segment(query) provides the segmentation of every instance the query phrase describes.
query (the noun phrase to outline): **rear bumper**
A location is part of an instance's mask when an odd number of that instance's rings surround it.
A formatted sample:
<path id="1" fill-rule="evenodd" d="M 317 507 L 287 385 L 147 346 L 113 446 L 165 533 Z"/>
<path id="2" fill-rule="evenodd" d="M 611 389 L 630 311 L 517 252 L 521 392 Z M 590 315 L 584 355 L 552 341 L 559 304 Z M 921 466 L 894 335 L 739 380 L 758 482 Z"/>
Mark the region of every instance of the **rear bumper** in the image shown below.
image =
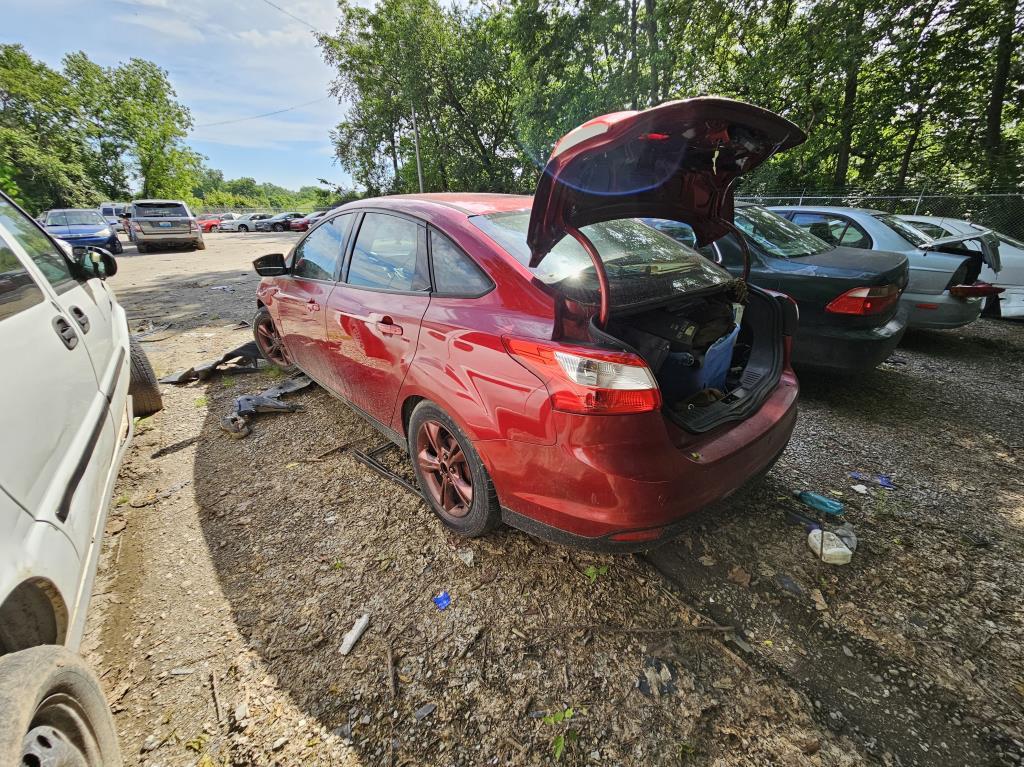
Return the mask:
<path id="1" fill-rule="evenodd" d="M 947 291 L 937 295 L 931 294 L 904 293 L 901 299 L 901 305 L 907 307 L 909 314 L 908 326 L 912 328 L 933 329 L 945 329 L 961 327 L 974 321 L 979 317 L 983 303 L 981 298 L 973 298 L 963 299 L 951 296 Z"/>
<path id="2" fill-rule="evenodd" d="M 756 413 L 741 422 L 726 425 L 693 438 L 683 447 L 674 444 L 662 413 L 647 413 L 635 416 L 575 416 L 557 412 L 559 440 L 553 445 L 540 445 L 510 440 L 486 440 L 474 443 L 491 475 L 503 509 L 503 518 L 512 525 L 547 538 L 594 550 L 631 551 L 650 548 L 675 536 L 687 516 L 726 497 L 768 469 L 787 445 L 796 422 L 798 383 L 791 370 L 785 370 L 779 383 Z"/>
<path id="3" fill-rule="evenodd" d="M 826 326 L 800 326 L 793 347 L 794 366 L 810 369 L 852 372 L 865 372 L 874 368 L 890 356 L 902 339 L 908 323 L 908 311 L 901 305 L 895 316 L 883 326 L 872 328 L 848 329 Z"/>
<path id="4" fill-rule="evenodd" d="M 189 245 L 194 245 L 202 241 L 202 236 L 200 232 L 174 232 L 165 234 L 161 234 L 144 232 L 135 232 L 134 242 L 149 245 L 164 245 L 168 246 Z"/>

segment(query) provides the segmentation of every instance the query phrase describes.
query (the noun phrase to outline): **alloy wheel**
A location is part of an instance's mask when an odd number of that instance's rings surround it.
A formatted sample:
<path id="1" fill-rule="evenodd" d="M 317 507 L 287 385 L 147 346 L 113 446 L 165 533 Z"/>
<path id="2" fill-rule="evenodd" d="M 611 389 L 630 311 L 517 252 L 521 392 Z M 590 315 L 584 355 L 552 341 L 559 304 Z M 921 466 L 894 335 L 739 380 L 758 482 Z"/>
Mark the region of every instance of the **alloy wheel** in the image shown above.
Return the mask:
<path id="1" fill-rule="evenodd" d="M 431 497 L 435 504 L 444 514 L 454 518 L 460 518 L 469 514 L 473 501 L 473 480 L 466 454 L 456 438 L 443 424 L 436 420 L 426 420 L 420 425 L 416 439 L 416 460 L 424 480 L 425 490 Z"/>
<path id="2" fill-rule="evenodd" d="M 291 366 L 291 362 L 280 336 L 269 314 L 263 314 L 256 328 L 256 338 L 263 356 L 276 365 L 283 367 Z"/>

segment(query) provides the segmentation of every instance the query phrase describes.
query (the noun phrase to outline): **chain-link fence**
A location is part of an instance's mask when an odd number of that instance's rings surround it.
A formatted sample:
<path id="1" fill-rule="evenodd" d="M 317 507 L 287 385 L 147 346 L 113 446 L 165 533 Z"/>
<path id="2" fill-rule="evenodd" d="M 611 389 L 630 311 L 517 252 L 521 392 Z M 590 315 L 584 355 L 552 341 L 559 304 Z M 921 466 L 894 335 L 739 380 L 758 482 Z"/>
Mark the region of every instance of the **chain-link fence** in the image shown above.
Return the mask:
<path id="1" fill-rule="evenodd" d="M 859 193 L 854 191 L 838 192 L 777 192 L 754 195 L 739 195 L 738 198 L 764 205 L 778 205 L 835 206 L 869 208 L 891 213 L 925 215 L 962 219 L 990 228 L 1015 238 L 1024 240 L 1024 195 L 1017 193 L 961 194 L 939 194 L 923 192 L 894 195 Z"/>

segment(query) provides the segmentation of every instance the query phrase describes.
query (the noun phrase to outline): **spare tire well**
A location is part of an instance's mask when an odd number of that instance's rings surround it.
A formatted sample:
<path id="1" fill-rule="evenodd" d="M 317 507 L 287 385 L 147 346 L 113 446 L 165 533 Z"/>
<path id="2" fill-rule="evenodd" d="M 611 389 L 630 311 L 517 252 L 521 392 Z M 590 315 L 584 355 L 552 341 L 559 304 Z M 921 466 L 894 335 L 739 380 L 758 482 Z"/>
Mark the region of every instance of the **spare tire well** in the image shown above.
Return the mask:
<path id="1" fill-rule="evenodd" d="M 66 634 L 68 618 L 67 610 L 56 588 L 48 580 L 36 578 L 23 582 L 11 591 L 0 607 L 0 655 L 44 644 L 59 644 L 63 642 Z"/>

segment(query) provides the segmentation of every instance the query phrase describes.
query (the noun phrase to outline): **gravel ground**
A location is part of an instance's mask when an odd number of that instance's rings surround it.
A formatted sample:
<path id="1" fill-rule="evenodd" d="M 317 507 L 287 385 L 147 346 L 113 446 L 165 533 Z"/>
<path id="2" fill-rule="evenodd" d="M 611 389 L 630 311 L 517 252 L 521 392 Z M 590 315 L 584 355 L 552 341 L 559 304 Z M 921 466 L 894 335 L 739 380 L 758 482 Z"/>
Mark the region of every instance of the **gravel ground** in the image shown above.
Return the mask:
<path id="1" fill-rule="evenodd" d="M 126 763 L 152 765 L 292 764 L 403 765 L 551 764 L 1016 764 L 1020 759 L 1024 681 L 1021 580 L 1024 514 L 1020 473 L 1024 340 L 1019 323 L 981 321 L 961 331 L 909 335 L 893 361 L 860 381 L 804 377 L 801 415 L 792 444 L 766 481 L 703 515 L 680 541 L 640 557 L 595 555 L 554 546 L 509 529 L 469 542 L 450 537 L 415 496 L 374 474 L 339 446 L 376 447 L 383 440 L 349 410 L 317 388 L 290 397 L 304 407 L 299 413 L 261 416 L 248 438 L 233 441 L 217 425 L 235 397 L 276 383 L 271 371 L 164 389 L 165 411 L 141 422 L 120 479 L 92 608 L 85 653 L 103 679 L 118 720 Z M 210 235 L 203 253 L 126 254 L 112 283 L 137 330 L 171 324 L 145 341 L 158 375 L 205 361 L 251 337 L 234 323 L 252 317 L 255 283 L 251 258 L 287 248 L 293 235 Z M 815 562 L 801 528 L 785 523 L 794 488 L 841 495 L 861 541 L 851 565 L 836 568 Z M 897 489 L 854 493 L 849 470 L 891 474 Z M 365 612 L 371 625 L 349 656 L 339 654 L 342 637 Z M 442 612 L 431 599 L 444 590 L 452 601 Z"/>

